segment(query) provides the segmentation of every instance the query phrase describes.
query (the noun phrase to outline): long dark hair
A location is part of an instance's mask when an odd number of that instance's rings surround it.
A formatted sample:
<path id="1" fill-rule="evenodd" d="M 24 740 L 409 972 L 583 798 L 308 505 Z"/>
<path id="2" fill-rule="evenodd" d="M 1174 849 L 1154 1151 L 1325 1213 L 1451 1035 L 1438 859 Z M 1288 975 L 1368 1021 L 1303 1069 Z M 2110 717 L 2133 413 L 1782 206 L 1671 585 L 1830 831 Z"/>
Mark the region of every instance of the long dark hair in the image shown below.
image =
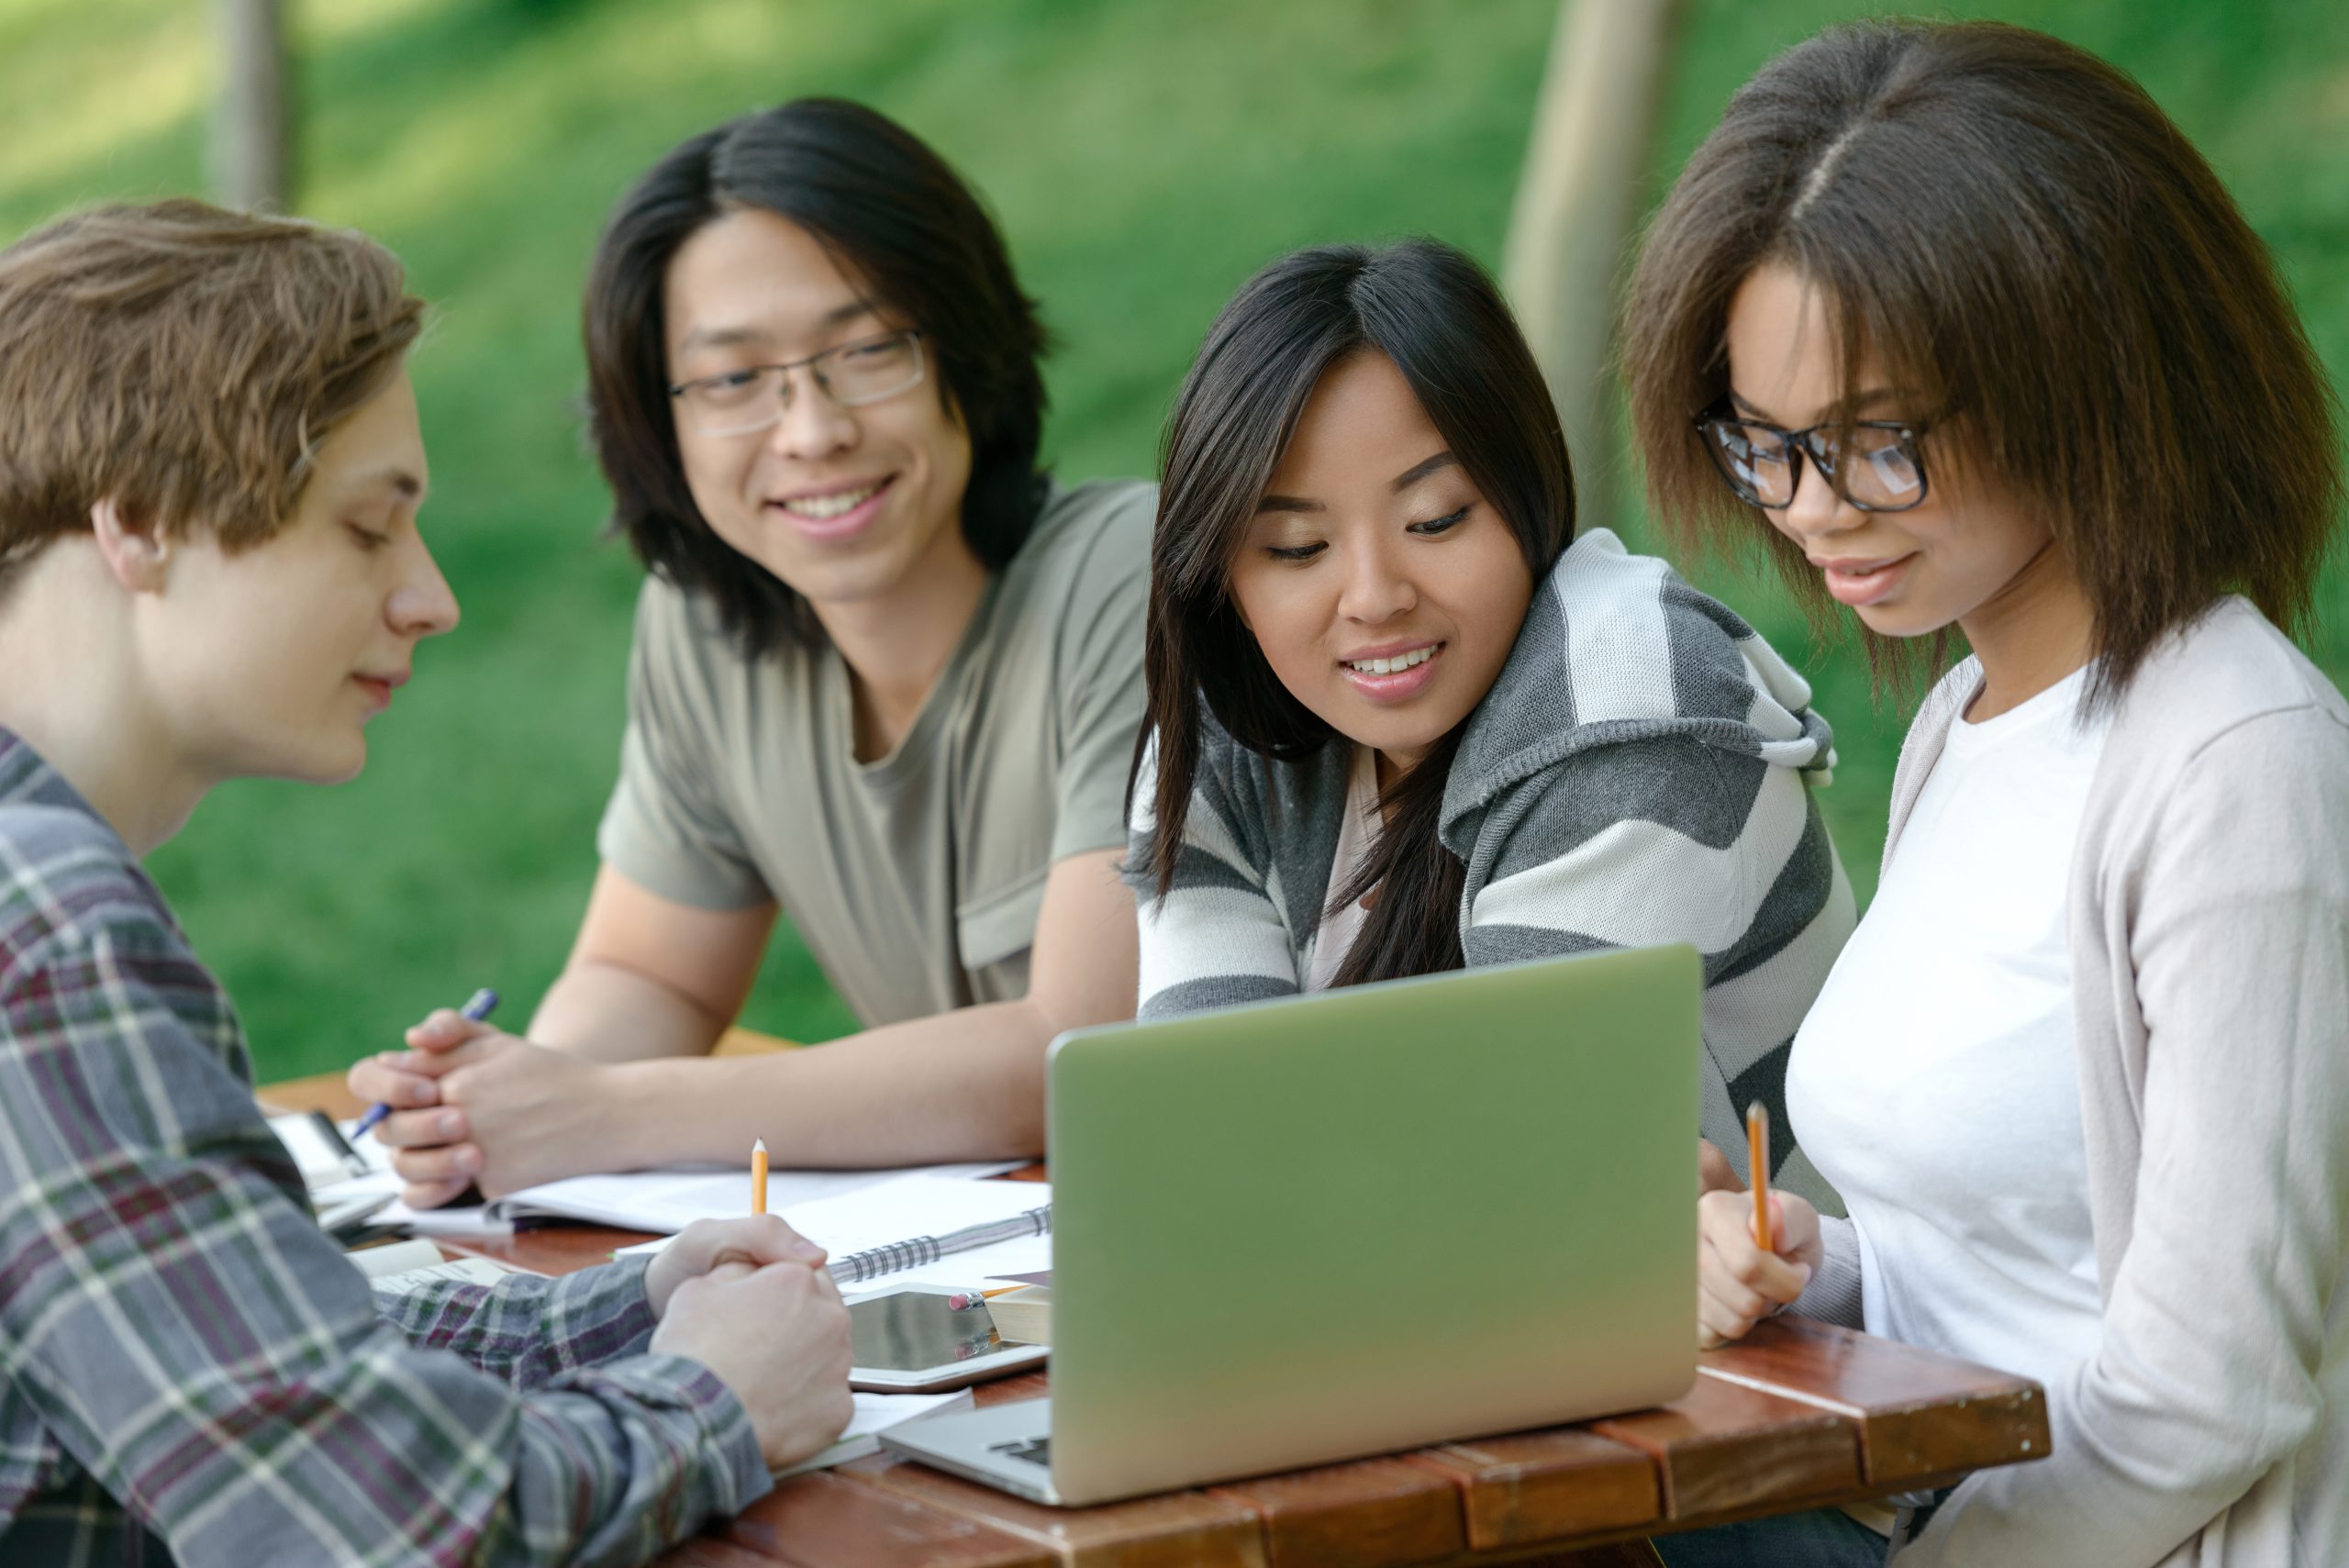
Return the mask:
<path id="1" fill-rule="evenodd" d="M 753 656 L 785 637 L 813 643 L 823 635 L 804 600 L 776 577 L 722 541 L 701 517 L 685 479 L 668 392 L 662 290 L 671 259 L 694 232 L 729 212 L 754 206 L 795 222 L 834 253 L 851 277 L 922 329 L 940 373 L 938 394 L 968 431 L 974 453 L 961 518 L 972 551 L 990 571 L 1008 562 L 1025 540 L 1044 494 L 1036 462 L 1046 397 L 1038 361 L 1049 344 L 1033 303 L 1020 289 L 996 227 L 969 186 L 924 142 L 874 110 L 840 99 L 807 98 L 735 120 L 679 145 L 624 196 L 601 236 L 587 285 L 584 313 L 593 445 L 615 496 L 611 528 L 628 537 L 646 568 L 710 600 L 726 629 Z"/>
<path id="2" fill-rule="evenodd" d="M 1306 250 L 1268 265 L 1241 289 L 1213 325 L 1181 391 L 1164 439 L 1145 652 L 1149 719 L 1134 769 L 1155 736 L 1154 829 L 1141 870 L 1163 898 L 1174 879 L 1200 756 L 1204 709 L 1241 745 L 1278 764 L 1313 755 L 1335 734 L 1282 685 L 1232 606 L 1227 580 L 1248 524 L 1321 376 L 1346 355 L 1368 349 L 1391 360 L 1479 493 L 1511 530 L 1537 583 L 1547 573 L 1575 532 L 1573 484 L 1562 430 L 1544 382 L 1497 287 L 1471 259 L 1442 242 L 1416 239 L 1386 247 L 1335 246 Z M 1445 781 L 1461 734 L 1456 727 L 1382 795 L 1386 822 L 1359 875 L 1331 893 L 1330 909 L 1381 890 L 1335 979 L 1341 984 L 1462 967 L 1458 921 L 1465 869 L 1437 834 Z"/>
<path id="3" fill-rule="evenodd" d="M 1624 333 L 1631 409 L 1653 509 L 1684 542 L 1753 536 L 1755 517 L 1719 482 L 1689 422 L 1726 389 L 1725 324 L 1737 287 L 1761 265 L 1787 262 L 1829 299 L 1847 390 L 1871 356 L 1889 380 L 1958 413 L 1945 427 L 1956 454 L 2043 516 L 2092 606 L 2100 659 L 2086 698 L 2091 706 L 2114 698 L 2163 637 L 2230 590 L 2240 590 L 2287 629 L 2304 620 L 2343 491 L 2336 406 L 2270 255 L 2200 154 L 2137 83 L 2118 69 L 2060 39 L 2005 24 L 1888 21 L 1840 26 L 1780 55 L 1740 90 L 1654 217 L 1631 289 Z M 1765 527 L 1758 531 L 1817 617 L 1831 615 L 1821 582 L 1791 541 Z M 1869 636 L 1870 659 L 1898 685 L 1938 651 Z"/>

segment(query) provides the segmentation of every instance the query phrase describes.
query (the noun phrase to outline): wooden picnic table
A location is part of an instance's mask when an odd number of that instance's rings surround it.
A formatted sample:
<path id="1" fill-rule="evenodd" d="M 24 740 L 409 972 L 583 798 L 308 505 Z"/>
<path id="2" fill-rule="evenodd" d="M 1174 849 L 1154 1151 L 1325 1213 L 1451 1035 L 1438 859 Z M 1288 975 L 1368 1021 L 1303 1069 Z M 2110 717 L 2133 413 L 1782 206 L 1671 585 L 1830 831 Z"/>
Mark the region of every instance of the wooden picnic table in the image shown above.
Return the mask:
<path id="1" fill-rule="evenodd" d="M 1644 1538 L 1717 1523 L 1950 1485 L 1977 1468 L 2039 1459 L 2049 1451 L 2044 1393 L 2034 1382 L 1820 1322 L 1788 1316 L 1759 1326 L 1743 1342 L 1699 1355 L 1697 1383 L 1684 1397 L 1653 1409 L 1540 1431 L 1509 1434 L 1079 1510 L 1047 1508 L 885 1453 L 787 1481 L 740 1515 L 662 1558 L 662 1568 L 1152 1568 L 1162 1564 L 1372 1568 L 1522 1562 L 1617 1568 L 1654 1562 Z M 596 1264 L 642 1234 L 581 1225 L 551 1225 L 496 1239 L 442 1239 L 440 1245 L 551 1275 Z M 338 1074 L 270 1085 L 261 1095 L 274 1109 L 359 1113 Z M 982 1405 L 1044 1396 L 1050 1374 L 1035 1373 L 980 1386 Z M 772 1048 L 763 1038 L 735 1031 L 728 1053 Z"/>

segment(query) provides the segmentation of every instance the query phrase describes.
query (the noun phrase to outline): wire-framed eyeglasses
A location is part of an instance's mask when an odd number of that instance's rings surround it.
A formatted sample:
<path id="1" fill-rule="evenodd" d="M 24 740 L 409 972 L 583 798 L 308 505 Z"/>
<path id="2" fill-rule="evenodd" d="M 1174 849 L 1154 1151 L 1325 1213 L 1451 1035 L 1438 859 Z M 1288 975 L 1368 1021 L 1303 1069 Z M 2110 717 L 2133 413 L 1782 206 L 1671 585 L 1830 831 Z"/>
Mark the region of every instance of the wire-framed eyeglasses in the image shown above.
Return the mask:
<path id="1" fill-rule="evenodd" d="M 875 404 L 920 384 L 927 374 L 919 328 L 907 328 L 838 346 L 799 360 L 772 364 L 741 367 L 670 385 L 667 390 L 696 433 L 716 438 L 766 430 L 779 422 L 793 403 L 796 384 L 791 373 L 805 367 L 820 391 L 841 408 Z"/>

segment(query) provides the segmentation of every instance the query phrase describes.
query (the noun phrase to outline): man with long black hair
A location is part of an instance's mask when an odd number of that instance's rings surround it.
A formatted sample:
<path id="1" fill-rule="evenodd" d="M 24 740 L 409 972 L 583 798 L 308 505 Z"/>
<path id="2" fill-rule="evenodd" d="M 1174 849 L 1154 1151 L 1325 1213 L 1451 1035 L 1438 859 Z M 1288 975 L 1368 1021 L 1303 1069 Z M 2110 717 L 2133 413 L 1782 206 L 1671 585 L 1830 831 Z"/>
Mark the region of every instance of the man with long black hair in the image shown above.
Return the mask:
<path id="1" fill-rule="evenodd" d="M 804 99 L 693 138 L 664 159 L 623 199 L 599 243 L 584 305 L 594 439 L 623 532 L 644 562 L 620 774 L 597 838 L 603 862 L 573 955 L 521 1040 L 440 1013 L 410 1032 L 411 1053 L 354 1068 L 352 1087 L 400 1109 L 383 1126 L 415 1202 L 442 1202 L 476 1180 L 490 1194 L 581 1172 L 702 1158 L 738 1160 L 758 1137 L 791 1165 L 878 1165 L 1040 1152 L 1044 1046 L 1063 1029 L 1131 1016 L 1137 960 L 1130 895 L 1119 881 L 1125 774 L 1142 712 L 1141 636 L 1152 491 L 1138 482 L 1062 487 L 1038 470 L 1045 334 L 979 201 L 928 146 L 869 108 Z M 847 1042 L 778 1056 L 704 1060 L 749 993 L 778 911 L 783 909 L 866 1029 Z"/>

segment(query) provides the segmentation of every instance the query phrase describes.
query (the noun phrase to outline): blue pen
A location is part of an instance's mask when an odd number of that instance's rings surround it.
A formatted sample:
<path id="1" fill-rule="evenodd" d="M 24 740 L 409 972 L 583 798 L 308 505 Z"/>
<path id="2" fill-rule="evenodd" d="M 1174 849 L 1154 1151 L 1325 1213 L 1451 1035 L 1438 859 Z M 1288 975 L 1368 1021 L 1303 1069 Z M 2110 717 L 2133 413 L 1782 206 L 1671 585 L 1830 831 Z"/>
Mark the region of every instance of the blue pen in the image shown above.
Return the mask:
<path id="1" fill-rule="evenodd" d="M 498 1004 L 500 997 L 495 990 L 484 987 L 475 992 L 461 1010 L 461 1016 L 469 1020 L 479 1021 L 485 1019 Z M 357 1123 L 351 1136 L 355 1139 L 372 1132 L 395 1108 L 387 1103 L 378 1103 L 371 1107 Z"/>

